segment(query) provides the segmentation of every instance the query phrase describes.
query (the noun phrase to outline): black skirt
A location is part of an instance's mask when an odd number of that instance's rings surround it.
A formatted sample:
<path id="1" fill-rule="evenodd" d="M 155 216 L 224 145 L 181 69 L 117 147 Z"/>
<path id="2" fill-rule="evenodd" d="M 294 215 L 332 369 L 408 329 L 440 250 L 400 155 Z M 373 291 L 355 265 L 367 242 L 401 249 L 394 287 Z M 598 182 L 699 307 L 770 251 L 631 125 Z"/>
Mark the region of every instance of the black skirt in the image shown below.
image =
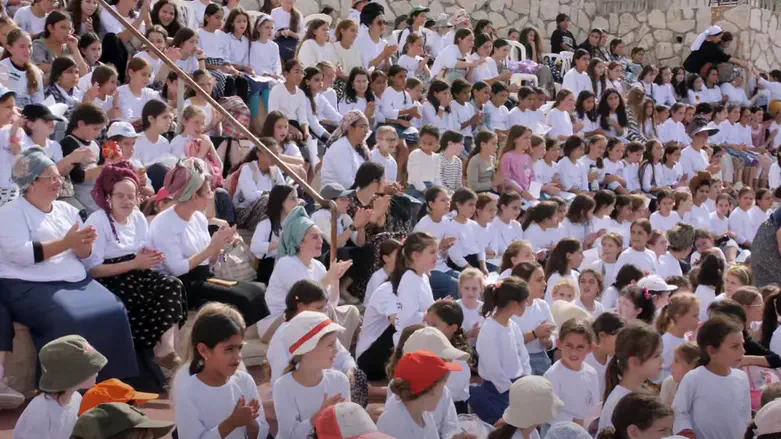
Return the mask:
<path id="1" fill-rule="evenodd" d="M 127 312 L 135 347 L 140 348 L 151 348 L 155 346 L 166 331 L 176 325 L 181 326 L 187 318 L 187 304 L 183 284 L 177 277 L 167 276 L 151 270 L 132 270 L 115 276 L 101 278 L 97 280 L 120 299 L 124 304 Z M 136 256 L 132 254 L 117 258 L 106 259 L 103 264 L 114 264 L 133 260 Z"/>
<path id="2" fill-rule="evenodd" d="M 394 350 L 393 336 L 396 331 L 394 325 L 389 325 L 386 329 L 372 345 L 358 357 L 357 362 L 358 367 L 365 373 L 368 381 L 381 381 L 387 379 L 386 370 L 386 366 L 392 355 Z"/>
<path id="3" fill-rule="evenodd" d="M 201 265 L 178 278 L 183 282 L 187 295 L 187 302 L 191 309 L 196 309 L 208 302 L 220 302 L 234 306 L 241 313 L 245 320 L 245 324 L 249 326 L 261 320 L 270 314 L 265 301 L 265 285 L 258 283 L 240 281 L 230 287 L 209 283 L 207 279 L 214 277 L 207 266 Z"/>

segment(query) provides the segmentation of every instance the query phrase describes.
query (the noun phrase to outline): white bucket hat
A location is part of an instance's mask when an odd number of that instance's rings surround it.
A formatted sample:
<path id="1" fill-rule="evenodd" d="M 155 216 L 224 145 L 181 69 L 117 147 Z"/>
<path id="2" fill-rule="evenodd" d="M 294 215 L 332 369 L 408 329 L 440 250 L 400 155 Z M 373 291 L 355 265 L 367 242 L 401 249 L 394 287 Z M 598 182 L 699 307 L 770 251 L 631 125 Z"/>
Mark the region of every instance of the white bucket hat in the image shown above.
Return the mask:
<path id="1" fill-rule="evenodd" d="M 314 350 L 321 338 L 331 333 L 343 331 L 343 327 L 333 322 L 323 313 L 311 311 L 303 311 L 297 315 L 290 321 L 285 329 L 283 340 L 291 357 L 298 355 L 302 355 Z"/>
<path id="2" fill-rule="evenodd" d="M 586 319 L 591 317 L 591 314 L 573 303 L 561 300 L 556 300 L 551 306 L 551 312 L 555 324 L 560 327 L 565 322 L 571 319 Z"/>
<path id="3" fill-rule="evenodd" d="M 521 429 L 543 424 L 549 423 L 553 420 L 564 405 L 563 401 L 556 395 L 550 382 L 546 378 L 538 376 L 525 376 L 515 381 L 510 388 L 509 405 L 505 411 L 502 418 L 506 423 Z"/>
<path id="4" fill-rule="evenodd" d="M 441 331 L 433 327 L 425 327 L 415 331 L 407 340 L 404 345 L 403 352 L 405 354 L 422 350 L 429 350 L 437 356 L 447 361 L 461 360 L 466 362 L 469 358 L 469 354 L 452 346 L 451 343 Z"/>

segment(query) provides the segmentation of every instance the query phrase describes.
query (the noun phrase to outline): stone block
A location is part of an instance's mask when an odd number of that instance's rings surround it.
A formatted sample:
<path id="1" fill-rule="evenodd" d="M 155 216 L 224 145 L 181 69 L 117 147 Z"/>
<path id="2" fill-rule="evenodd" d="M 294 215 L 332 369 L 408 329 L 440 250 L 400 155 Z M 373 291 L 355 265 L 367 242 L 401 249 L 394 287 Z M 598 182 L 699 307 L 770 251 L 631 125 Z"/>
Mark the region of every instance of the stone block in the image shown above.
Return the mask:
<path id="1" fill-rule="evenodd" d="M 519 15 L 515 12 L 509 9 L 505 9 L 503 13 L 506 18 L 507 22 L 512 24 L 517 22 Z"/>
<path id="2" fill-rule="evenodd" d="M 594 28 L 609 29 L 609 23 L 607 19 L 605 17 L 601 16 L 596 16 L 592 21 L 592 27 Z"/>
<path id="3" fill-rule="evenodd" d="M 655 43 L 652 34 L 649 33 L 639 39 L 637 46 L 645 48 L 647 54 L 652 54 Z"/>
<path id="4" fill-rule="evenodd" d="M 589 32 L 592 27 L 591 25 L 591 21 L 590 17 L 586 14 L 584 10 L 579 9 L 577 15 L 577 25 L 581 30 L 582 28 L 585 32 Z M 541 5 L 541 12 L 544 7 L 545 6 Z M 576 40 L 580 42 L 580 39 Z"/>
<path id="5" fill-rule="evenodd" d="M 583 6 L 583 8 L 589 17 L 595 17 L 596 11 L 596 3 L 591 1 L 587 1 Z"/>
<path id="6" fill-rule="evenodd" d="M 621 38 L 625 45 L 628 46 L 632 45 L 632 43 L 634 43 L 637 36 L 635 32 L 631 31 L 625 35 Z"/>
<path id="7" fill-rule="evenodd" d="M 753 8 L 750 12 L 750 28 L 754 30 L 761 31 L 761 18 L 762 10 L 758 8 Z"/>
<path id="8" fill-rule="evenodd" d="M 773 45 L 772 47 L 772 51 L 776 60 L 781 61 L 781 47 L 777 46 L 778 45 Z"/>
<path id="9" fill-rule="evenodd" d="M 618 31 L 618 27 L 619 21 L 618 14 L 614 13 L 610 13 L 609 16 L 609 32 L 613 34 L 614 34 Z"/>
<path id="10" fill-rule="evenodd" d="M 543 20 L 555 20 L 556 15 L 559 13 L 559 4 L 558 0 L 546 0 L 540 4 L 540 15 Z"/>
<path id="11" fill-rule="evenodd" d="M 484 11 L 474 11 L 470 16 L 471 19 L 474 23 L 478 20 L 484 19 L 488 19 L 488 13 Z"/>
<path id="12" fill-rule="evenodd" d="M 528 15 L 530 11 L 531 7 L 531 0 L 512 0 L 512 9 L 518 13 L 522 15 Z"/>
<path id="13" fill-rule="evenodd" d="M 729 21 L 725 20 L 721 20 L 714 24 L 722 28 L 723 31 L 728 31 L 734 34 L 739 33 L 739 29 L 736 25 Z"/>
<path id="14" fill-rule="evenodd" d="M 532 0 L 531 3 L 529 16 L 532 17 L 537 17 L 539 16 L 540 4 L 540 0 Z"/>
<path id="15" fill-rule="evenodd" d="M 505 0 L 490 0 L 489 5 L 490 10 L 493 11 L 500 12 L 505 8 L 506 2 Z M 495 22 L 494 25 L 496 26 Z"/>
<path id="16" fill-rule="evenodd" d="M 669 58 L 673 56 L 673 51 L 672 44 L 668 42 L 657 42 L 654 53 L 655 53 L 657 59 L 664 59 Z"/>
<path id="17" fill-rule="evenodd" d="M 661 42 L 672 42 L 673 38 L 673 32 L 668 30 L 657 30 L 653 32 L 653 36 L 656 41 Z"/>
<path id="18" fill-rule="evenodd" d="M 667 22 L 683 20 L 683 14 L 681 9 L 673 8 L 671 8 L 666 10 L 666 18 Z"/>
<path id="19" fill-rule="evenodd" d="M 643 10 L 636 15 L 638 21 L 642 23 L 643 23 L 647 22 L 648 18 L 648 15 L 646 11 L 644 10 Z"/>
<path id="20" fill-rule="evenodd" d="M 682 9 L 683 18 L 686 19 L 690 19 L 694 18 L 694 11 L 690 8 L 686 8 Z"/>
<path id="21" fill-rule="evenodd" d="M 712 24 L 712 14 L 710 8 L 698 8 L 695 12 L 696 22 L 697 20 L 697 26 L 695 32 L 699 33 L 703 31 Z"/>
<path id="22" fill-rule="evenodd" d="M 771 70 L 770 64 L 768 62 L 764 54 L 760 54 L 762 55 L 755 61 L 754 61 L 756 68 L 757 68 L 762 71 L 767 71 Z"/>
<path id="23" fill-rule="evenodd" d="M 429 5 L 430 11 L 431 9 L 430 13 L 432 17 L 435 17 L 444 12 L 444 8 L 442 4 L 437 0 L 435 0 Z"/>
<path id="24" fill-rule="evenodd" d="M 507 21 L 504 16 L 496 12 L 491 11 L 488 15 L 488 19 L 491 20 L 492 24 L 496 27 L 503 27 L 507 26 Z"/>
<path id="25" fill-rule="evenodd" d="M 692 45 L 695 40 L 697 36 L 697 34 L 692 32 L 688 32 L 684 37 L 684 44 L 689 47 Z"/>
<path id="26" fill-rule="evenodd" d="M 665 16 L 663 12 L 655 9 L 651 11 L 648 15 L 648 25 L 653 28 L 662 29 L 666 28 L 666 21 Z"/>
<path id="27" fill-rule="evenodd" d="M 632 14 L 625 13 L 621 15 L 618 28 L 618 35 L 621 36 L 636 28 L 639 24 Z"/>
<path id="28" fill-rule="evenodd" d="M 684 33 L 693 30 L 696 26 L 695 20 L 687 19 L 689 20 L 683 20 L 668 22 L 668 28 L 674 32 L 679 33 Z"/>
<path id="29" fill-rule="evenodd" d="M 749 27 L 750 23 L 750 14 L 751 8 L 747 5 L 742 5 L 729 9 L 725 10 L 723 14 L 723 18 L 731 23 L 738 29 L 745 29 Z"/>

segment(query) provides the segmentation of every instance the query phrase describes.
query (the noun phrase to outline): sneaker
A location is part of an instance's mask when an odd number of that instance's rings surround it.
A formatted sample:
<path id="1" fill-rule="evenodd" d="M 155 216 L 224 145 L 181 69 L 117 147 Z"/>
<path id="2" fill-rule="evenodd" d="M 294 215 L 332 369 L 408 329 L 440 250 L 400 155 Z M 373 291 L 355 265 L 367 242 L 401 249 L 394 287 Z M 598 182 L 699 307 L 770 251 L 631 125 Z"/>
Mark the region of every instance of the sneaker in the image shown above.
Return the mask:
<path id="1" fill-rule="evenodd" d="M 5 409 L 14 409 L 20 407 L 25 401 L 25 396 L 15 390 L 6 384 L 4 381 L 0 380 L 0 410 Z"/>

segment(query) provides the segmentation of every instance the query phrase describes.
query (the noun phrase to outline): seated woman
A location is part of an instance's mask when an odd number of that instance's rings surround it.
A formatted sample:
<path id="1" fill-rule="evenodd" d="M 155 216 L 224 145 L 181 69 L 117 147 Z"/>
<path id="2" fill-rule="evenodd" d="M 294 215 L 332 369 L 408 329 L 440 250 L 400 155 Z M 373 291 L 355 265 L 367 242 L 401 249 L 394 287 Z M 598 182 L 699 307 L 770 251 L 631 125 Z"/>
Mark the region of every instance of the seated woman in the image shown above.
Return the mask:
<path id="1" fill-rule="evenodd" d="M 98 351 L 105 355 L 110 362 L 100 373 L 99 379 L 132 377 L 138 375 L 138 370 L 131 331 L 126 310 L 121 301 L 107 289 L 87 275 L 84 265 L 94 256 L 93 244 L 97 238 L 95 227 L 85 227 L 76 208 L 57 200 L 63 180 L 54 162 L 38 147 L 29 147 L 19 154 L 13 169 L 12 179 L 23 195 L 4 205 L 0 210 L 0 294 L 0 366 L 11 349 L 14 336 L 13 321 L 28 326 L 37 350 L 53 339 L 70 334 L 82 335 Z"/>
<path id="2" fill-rule="evenodd" d="M 238 172 L 235 194 L 233 200 L 236 210 L 237 224 L 244 227 L 253 232 L 264 213 L 268 202 L 268 195 L 274 186 L 285 184 L 286 180 L 280 169 L 276 167 L 262 148 L 253 146 L 245 158 L 231 170 L 231 174 Z M 264 137 L 259 140 L 268 147 L 276 151 L 276 143 L 273 139 Z"/>
<path id="3" fill-rule="evenodd" d="M 351 305 L 338 306 L 339 296 L 339 280 L 352 264 L 351 260 L 333 263 L 328 271 L 318 259 L 322 255 L 322 232 L 308 216 L 302 206 L 293 209 L 285 220 L 279 242 L 278 257 L 267 288 L 266 301 L 270 315 L 258 324 L 258 332 L 264 340 L 271 337 L 279 325 L 286 307 L 285 301 L 289 290 L 298 280 L 307 279 L 320 283 L 329 292 L 325 312 L 332 320 L 344 326 L 345 330 L 339 336 L 339 341 L 346 346 L 350 346 L 354 335 L 360 323 L 360 314 L 357 308 Z"/>
<path id="4" fill-rule="evenodd" d="M 206 166 L 200 159 L 190 158 L 180 161 L 166 174 L 164 186 L 176 204 L 155 217 L 150 226 L 150 247 L 163 253 L 162 273 L 179 277 L 185 285 L 188 307 L 196 309 L 206 302 L 216 301 L 233 305 L 241 312 L 248 324 L 252 324 L 267 316 L 269 311 L 265 305 L 263 285 L 244 282 L 229 282 L 213 278 L 209 265 L 216 262 L 223 249 L 235 240 L 235 227 L 221 227 L 210 238 L 207 219 L 203 212 L 210 203 L 213 193 L 211 189 L 211 178 L 206 170 Z"/>
<path id="5" fill-rule="evenodd" d="M 101 209 L 90 215 L 86 224 L 95 228 L 98 235 L 93 248 L 89 274 L 116 295 L 125 304 L 131 323 L 135 349 L 154 349 L 155 362 L 163 368 L 173 371 L 179 366 L 181 361 L 174 348 L 174 337 L 177 329 L 188 318 L 183 283 L 175 277 L 163 275 L 151 269 L 163 261 L 163 253 L 146 247 L 149 236 L 149 228 L 146 218 L 137 207 L 140 187 L 138 173 L 129 161 L 123 161 L 105 167 L 96 181 L 93 197 Z"/>

